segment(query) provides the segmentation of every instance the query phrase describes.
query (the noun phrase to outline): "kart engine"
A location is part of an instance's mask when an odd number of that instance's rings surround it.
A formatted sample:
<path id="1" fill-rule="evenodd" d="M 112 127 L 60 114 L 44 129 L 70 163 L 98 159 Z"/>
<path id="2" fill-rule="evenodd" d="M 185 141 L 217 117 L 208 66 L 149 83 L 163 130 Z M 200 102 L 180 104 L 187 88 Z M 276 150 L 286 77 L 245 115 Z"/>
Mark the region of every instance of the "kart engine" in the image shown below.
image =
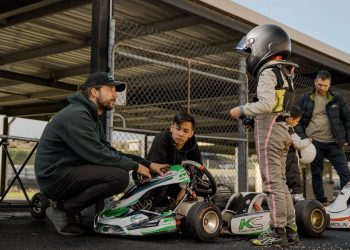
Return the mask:
<path id="1" fill-rule="evenodd" d="M 168 189 L 166 188 L 168 187 L 159 187 L 148 192 L 136 203 L 131 207 L 136 211 L 145 210 L 157 212 L 160 212 L 173 209 L 176 205 L 176 199 L 172 197 L 167 194 Z"/>

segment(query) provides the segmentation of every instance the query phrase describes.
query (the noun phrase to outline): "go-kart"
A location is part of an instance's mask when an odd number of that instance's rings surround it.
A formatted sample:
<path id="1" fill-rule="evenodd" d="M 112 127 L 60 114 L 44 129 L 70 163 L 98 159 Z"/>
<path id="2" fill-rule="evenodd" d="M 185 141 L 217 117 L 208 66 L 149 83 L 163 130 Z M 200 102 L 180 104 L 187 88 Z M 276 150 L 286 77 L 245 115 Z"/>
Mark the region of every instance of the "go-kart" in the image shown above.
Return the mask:
<path id="1" fill-rule="evenodd" d="M 326 212 L 329 214 L 330 220 L 328 227 L 331 228 L 350 229 L 350 182 L 343 187 L 341 191 L 336 198 L 329 206 L 325 207 Z"/>
<path id="2" fill-rule="evenodd" d="M 249 235 L 253 236 L 258 235 L 269 229 L 270 213 L 267 204 L 267 194 L 254 192 L 242 192 L 233 194 L 230 198 L 222 212 L 223 220 L 223 229 L 225 234 L 244 235 Z M 328 218 L 324 208 L 323 208 L 322 204 L 315 200 L 302 200 L 295 203 L 296 221 L 299 234 L 306 236 L 321 236 L 326 229 Z"/>
<path id="3" fill-rule="evenodd" d="M 134 176 L 135 185 L 131 188 L 118 200 L 114 204 L 97 215 L 94 221 L 94 231 L 101 234 L 122 235 L 145 235 L 175 232 L 187 233 L 199 240 L 206 241 L 217 239 L 220 233 L 239 235 L 258 235 L 265 231 L 269 228 L 269 212 L 267 204 L 267 197 L 266 193 L 248 192 L 234 193 L 227 199 L 219 201 L 214 196 L 217 188 L 215 180 L 208 170 L 195 161 L 186 161 L 181 165 L 171 166 L 169 171 L 163 176 L 153 178 L 149 183 L 142 183 L 138 176 Z M 329 218 L 322 204 L 315 200 L 303 200 L 295 203 L 296 219 L 299 234 L 309 236 L 321 236 L 326 228 Z M 349 205 L 350 188 L 348 184 L 332 205 L 326 209 L 333 216 L 342 214 L 347 205 L 347 214 L 350 212 Z M 32 204 L 38 206 L 33 206 L 32 215 L 36 218 L 44 218 L 47 203 L 40 193 L 33 197 Z M 175 195 L 163 190 L 170 186 L 180 186 L 185 192 L 184 197 L 177 203 Z M 337 204 L 342 202 L 342 206 Z M 342 218 L 350 217 L 346 215 Z M 197 196 L 193 197 L 195 192 Z"/>
<path id="4" fill-rule="evenodd" d="M 156 177 L 145 183 L 134 177 L 136 185 L 130 189 L 118 200 L 110 207 L 104 210 L 95 217 L 94 224 L 94 231 L 101 234 L 120 235 L 148 235 L 175 232 L 187 233 L 201 241 L 208 241 L 217 239 L 220 233 L 222 222 L 222 218 L 221 213 L 215 204 L 210 201 L 210 197 L 216 193 L 216 183 L 213 177 L 208 170 L 198 163 L 193 161 L 186 161 L 181 165 L 174 165 L 162 176 Z M 184 196 L 178 201 L 176 201 L 178 191 L 173 194 L 168 192 L 170 186 L 175 187 L 181 186 L 177 191 L 181 190 L 185 190 Z"/>

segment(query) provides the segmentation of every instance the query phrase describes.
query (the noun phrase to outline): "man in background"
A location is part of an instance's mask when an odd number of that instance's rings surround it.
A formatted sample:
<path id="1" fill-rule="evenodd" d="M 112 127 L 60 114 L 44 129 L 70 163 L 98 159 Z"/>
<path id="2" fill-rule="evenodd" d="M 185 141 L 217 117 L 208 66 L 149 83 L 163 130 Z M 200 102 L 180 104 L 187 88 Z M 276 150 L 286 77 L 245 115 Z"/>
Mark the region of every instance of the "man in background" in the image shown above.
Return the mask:
<path id="1" fill-rule="evenodd" d="M 299 124 L 296 128 L 296 132 L 303 138 L 309 137 L 313 139 L 313 143 L 316 148 L 316 158 L 311 164 L 312 181 L 313 191 L 317 200 L 327 206 L 329 202 L 324 192 L 323 181 L 322 177 L 324 166 L 324 158 L 328 159 L 335 169 L 340 178 L 341 188 L 347 184 L 350 180 L 350 173 L 346 156 L 343 150 L 343 146 L 350 144 L 350 110 L 342 95 L 330 91 L 331 81 L 331 75 L 328 71 L 322 70 L 318 72 L 314 84 L 314 89 L 308 93 L 303 94 L 298 100 L 298 104 L 304 112 Z"/>

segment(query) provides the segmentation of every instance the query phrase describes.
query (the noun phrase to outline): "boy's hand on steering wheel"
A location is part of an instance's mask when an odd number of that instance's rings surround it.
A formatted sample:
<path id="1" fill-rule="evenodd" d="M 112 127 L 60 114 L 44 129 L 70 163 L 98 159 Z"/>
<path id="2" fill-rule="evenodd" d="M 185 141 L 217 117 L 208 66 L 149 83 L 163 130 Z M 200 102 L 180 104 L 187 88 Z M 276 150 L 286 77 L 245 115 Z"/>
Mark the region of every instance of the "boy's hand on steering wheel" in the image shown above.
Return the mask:
<path id="1" fill-rule="evenodd" d="M 169 164 L 161 164 L 152 162 L 150 166 L 150 170 L 158 174 L 159 176 L 163 176 L 166 171 L 168 170 Z"/>

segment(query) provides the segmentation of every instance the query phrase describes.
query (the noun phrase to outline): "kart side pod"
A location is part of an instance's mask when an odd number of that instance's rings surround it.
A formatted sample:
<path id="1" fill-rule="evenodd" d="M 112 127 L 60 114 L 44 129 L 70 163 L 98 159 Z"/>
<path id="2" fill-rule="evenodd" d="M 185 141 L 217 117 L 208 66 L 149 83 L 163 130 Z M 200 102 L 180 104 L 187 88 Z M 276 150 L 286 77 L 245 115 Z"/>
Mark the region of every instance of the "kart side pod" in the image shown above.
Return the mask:
<path id="1" fill-rule="evenodd" d="M 225 208 L 222 212 L 224 227 L 230 233 L 237 235 L 258 235 L 265 231 L 269 229 L 269 211 L 263 211 L 262 206 L 263 201 L 267 199 L 267 195 L 263 193 L 255 193 L 244 192 L 238 193 L 232 195 L 229 200 Z"/>
<path id="2" fill-rule="evenodd" d="M 223 222 L 223 227 L 226 232 L 229 233 L 241 235 L 257 235 L 265 231 L 269 228 L 270 214 L 269 210 L 265 210 L 262 208 L 267 208 L 266 203 L 268 197 L 265 193 L 243 192 L 241 193 L 236 193 L 231 196 L 225 208 L 222 212 Z M 326 229 L 326 227 L 329 222 L 329 217 L 321 203 L 315 200 L 304 200 L 296 202 L 295 206 L 296 222 L 299 234 L 306 236 L 310 236 L 317 237 L 322 235 Z"/>

